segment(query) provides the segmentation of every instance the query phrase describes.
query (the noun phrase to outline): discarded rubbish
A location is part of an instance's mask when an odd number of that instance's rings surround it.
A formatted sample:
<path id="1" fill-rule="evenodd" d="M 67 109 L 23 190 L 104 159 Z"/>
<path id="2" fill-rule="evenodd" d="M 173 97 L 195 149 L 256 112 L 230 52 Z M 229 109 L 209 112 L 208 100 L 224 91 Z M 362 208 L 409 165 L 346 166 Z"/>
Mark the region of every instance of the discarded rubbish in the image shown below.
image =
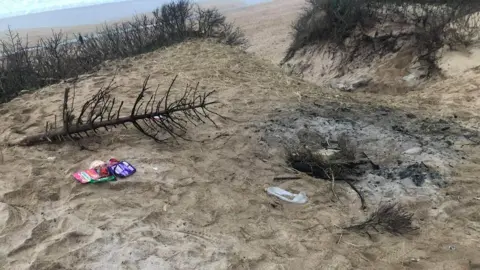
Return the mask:
<path id="1" fill-rule="evenodd" d="M 411 155 L 415 155 L 419 154 L 424 150 L 420 147 L 414 147 L 409 149 L 403 152 L 406 154 Z"/>
<path id="2" fill-rule="evenodd" d="M 74 179 L 78 181 L 83 184 L 104 182 L 111 181 L 116 181 L 116 177 L 123 178 L 128 177 L 136 172 L 136 169 L 132 165 L 125 161 L 120 161 L 112 158 L 107 163 L 102 161 L 96 160 L 91 163 L 89 169 L 76 172 L 73 175 Z"/>
<path id="3" fill-rule="evenodd" d="M 93 169 L 88 169 L 86 170 L 80 171 L 73 174 L 73 177 L 78 181 L 83 184 L 92 183 L 97 183 L 101 182 L 114 181 L 116 180 L 115 176 L 110 174 L 107 169 L 106 174 L 103 170 Z"/>
<path id="4" fill-rule="evenodd" d="M 109 168 L 111 173 L 117 177 L 124 178 L 129 176 L 135 173 L 137 171 L 136 170 L 132 165 L 125 161 L 119 161 L 115 159 L 110 159 L 109 161 L 110 165 Z"/>
<path id="5" fill-rule="evenodd" d="M 298 204 L 302 204 L 307 203 L 308 199 L 305 192 L 301 192 L 297 194 L 294 194 L 283 189 L 278 187 L 270 187 L 266 189 L 267 193 L 285 201 Z"/>
<path id="6" fill-rule="evenodd" d="M 99 160 L 93 160 L 95 161 L 91 162 L 89 168 L 92 169 L 106 165 L 107 164 L 103 161 Z"/>

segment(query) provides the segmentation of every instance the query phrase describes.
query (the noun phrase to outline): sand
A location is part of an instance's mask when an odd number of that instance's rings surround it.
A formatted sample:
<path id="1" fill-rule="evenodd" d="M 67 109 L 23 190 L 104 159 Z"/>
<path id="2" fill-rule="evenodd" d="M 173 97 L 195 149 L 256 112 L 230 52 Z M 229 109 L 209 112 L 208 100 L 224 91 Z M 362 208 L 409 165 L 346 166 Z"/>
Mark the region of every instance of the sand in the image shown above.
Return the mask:
<path id="1" fill-rule="evenodd" d="M 188 136 L 196 141 L 156 143 L 132 128 L 103 132 L 82 141 L 83 145 L 95 151 L 82 150 L 72 143 L 26 147 L 2 147 L 0 167 L 3 176 L 0 180 L 0 268 L 5 269 L 474 269 L 480 250 L 479 184 L 478 179 L 480 157 L 477 144 L 459 139 L 466 129 L 478 130 L 478 86 L 480 75 L 474 67 L 462 73 L 425 85 L 424 89 L 399 95 L 366 92 L 349 94 L 326 89 L 285 74 L 276 64 L 288 44 L 288 27 L 300 2 L 275 1 L 230 14 L 245 30 L 252 43 L 248 53 L 236 49 L 201 41 L 191 42 L 124 60 L 108 62 L 97 74 L 82 77 L 76 85 L 77 103 L 91 95 L 111 79 L 118 67 L 116 96 L 130 104 L 137 94 L 145 77 L 151 75 L 150 85 L 165 89 L 176 74 L 180 75 L 175 89 L 180 90 L 188 83 L 200 82 L 202 91 L 217 90 L 215 98 L 223 102 L 215 107 L 216 111 L 232 120 L 213 117 L 219 127 L 207 123 L 197 127 L 189 126 Z M 401 114 L 414 113 L 418 118 L 447 119 L 450 126 L 459 131 L 451 149 L 464 159 L 453 160 L 447 186 L 435 189 L 431 196 L 412 200 L 395 199 L 406 204 L 413 213 L 418 232 L 404 236 L 372 232 L 372 237 L 340 229 L 366 217 L 367 213 L 360 210 L 358 197 L 348 186 L 339 182 L 336 186 L 337 199 L 332 195 L 330 183 L 305 176 L 293 181 L 273 181 L 273 177 L 293 173 L 287 166 L 281 147 L 271 144 L 265 136 L 275 124 L 299 114 L 305 106 L 315 113 L 315 105 L 325 110 L 323 117 L 339 117 L 338 108 L 353 107 L 357 118 L 387 106 Z M 52 120 L 62 104 L 65 83 L 50 86 L 0 105 L 3 118 L 0 128 L 2 141 L 11 141 L 43 130 L 45 120 Z M 129 178 L 101 185 L 81 185 L 72 180 L 71 173 L 87 167 L 93 160 L 111 158 L 125 159 L 137 167 L 138 172 Z M 285 204 L 267 195 L 263 189 L 274 184 L 293 191 L 305 191 L 310 200 L 306 205 Z M 391 130 L 387 115 L 384 120 L 373 126 Z M 411 186 L 407 191 L 413 195 L 417 189 Z M 371 203 L 367 212 L 373 211 L 377 205 Z M 348 115 L 341 121 L 353 119 Z"/>
<path id="2" fill-rule="evenodd" d="M 304 0 L 274 0 L 274 3 L 264 3 L 244 8 L 240 10 L 230 11 L 225 12 L 229 20 L 239 26 L 247 33 L 250 43 L 250 47 L 248 51 L 254 53 L 259 57 L 266 60 L 278 65 L 283 58 L 291 39 L 290 34 L 292 22 L 293 23 L 302 7 L 306 4 Z"/>

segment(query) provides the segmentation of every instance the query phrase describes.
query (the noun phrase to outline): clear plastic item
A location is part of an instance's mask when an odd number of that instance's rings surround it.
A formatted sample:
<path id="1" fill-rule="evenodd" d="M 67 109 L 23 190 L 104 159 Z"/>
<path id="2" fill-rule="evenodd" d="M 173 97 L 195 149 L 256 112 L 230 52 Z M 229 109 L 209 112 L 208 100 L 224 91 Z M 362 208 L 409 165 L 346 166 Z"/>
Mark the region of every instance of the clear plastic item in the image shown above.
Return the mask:
<path id="1" fill-rule="evenodd" d="M 301 192 L 297 194 L 294 194 L 279 187 L 268 187 L 266 190 L 267 193 L 280 199 L 288 202 L 298 204 L 302 204 L 307 203 L 308 199 L 305 192 Z"/>

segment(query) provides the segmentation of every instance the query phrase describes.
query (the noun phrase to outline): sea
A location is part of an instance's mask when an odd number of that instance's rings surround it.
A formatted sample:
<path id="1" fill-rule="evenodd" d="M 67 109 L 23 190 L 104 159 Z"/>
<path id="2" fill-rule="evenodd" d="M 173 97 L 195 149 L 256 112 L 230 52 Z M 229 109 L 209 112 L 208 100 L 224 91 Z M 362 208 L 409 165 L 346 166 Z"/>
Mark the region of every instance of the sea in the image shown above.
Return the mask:
<path id="1" fill-rule="evenodd" d="M 171 0 L 0 0 L 0 30 L 6 30 L 7 28 L 18 29 L 65 27 L 89 24 L 98 24 L 113 20 L 121 19 L 141 13 L 149 12 L 163 4 L 171 2 Z M 215 0 L 212 2 L 220 4 L 240 3 L 240 6 L 246 6 L 273 1 L 271 0 Z M 211 2 L 213 1 L 201 0 L 196 2 Z"/>

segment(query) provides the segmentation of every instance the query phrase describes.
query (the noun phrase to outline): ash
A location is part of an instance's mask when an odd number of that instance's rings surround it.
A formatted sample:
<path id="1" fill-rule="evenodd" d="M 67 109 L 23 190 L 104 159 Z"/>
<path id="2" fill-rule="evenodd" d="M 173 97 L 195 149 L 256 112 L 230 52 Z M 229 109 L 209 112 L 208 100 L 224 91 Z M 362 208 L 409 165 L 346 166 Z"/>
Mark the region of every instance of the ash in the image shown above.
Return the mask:
<path id="1" fill-rule="evenodd" d="M 327 151 L 331 149 L 339 149 L 339 141 L 344 137 L 348 138 L 355 146 L 353 151 L 364 154 L 376 166 L 364 166 L 358 168 L 361 172 L 356 178 L 356 185 L 370 203 L 396 201 L 400 198 L 405 199 L 417 199 L 421 197 L 428 200 L 434 199 L 441 189 L 449 184 L 455 165 L 462 161 L 462 151 L 454 147 L 463 141 L 469 141 L 480 138 L 475 131 L 464 129 L 451 120 L 421 118 L 409 113 L 382 107 L 376 108 L 358 106 L 354 107 L 343 107 L 339 104 L 329 103 L 321 106 L 311 106 L 288 110 L 279 109 L 268 122 L 257 125 L 258 130 L 263 130 L 262 140 L 269 148 L 287 149 L 293 145 L 299 145 L 313 151 Z"/>

